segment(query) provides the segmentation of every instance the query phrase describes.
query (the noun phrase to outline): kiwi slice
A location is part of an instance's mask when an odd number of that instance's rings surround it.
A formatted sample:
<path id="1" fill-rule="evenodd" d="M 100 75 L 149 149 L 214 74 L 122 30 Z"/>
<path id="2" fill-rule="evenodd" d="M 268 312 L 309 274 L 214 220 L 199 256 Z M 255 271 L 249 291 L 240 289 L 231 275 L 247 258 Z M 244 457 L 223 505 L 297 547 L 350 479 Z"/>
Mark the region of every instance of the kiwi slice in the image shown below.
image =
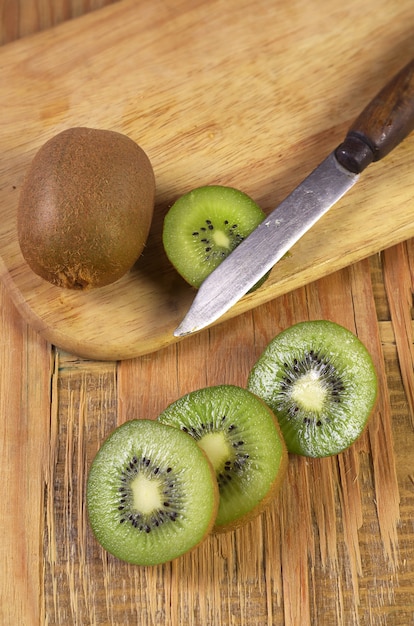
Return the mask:
<path id="1" fill-rule="evenodd" d="M 333 322 L 322 320 L 300 322 L 283 331 L 272 340 L 253 367 L 248 379 L 248 389 L 263 399 L 274 412 L 280 424 L 289 452 L 312 457 L 324 457 L 339 453 L 353 444 L 363 431 L 376 402 L 377 390 L 377 378 L 371 356 L 361 341 L 349 330 Z"/>
<path id="2" fill-rule="evenodd" d="M 231 385 L 220 385 L 204 388 L 191 392 L 169 405 L 158 418 L 162 423 L 172 425 L 191 435 L 208 456 L 216 472 L 220 496 L 220 501 L 214 531 L 222 531 L 235 529 L 253 518 L 261 512 L 280 487 L 287 467 L 287 451 L 278 425 L 273 414 L 264 402 L 245 389 Z"/>
<path id="3" fill-rule="evenodd" d="M 171 207 L 165 216 L 163 230 L 163 245 L 168 258 L 180 275 L 191 285 L 199 288 L 204 279 L 267 217 L 261 208 L 245 193 L 231 187 L 212 185 L 197 188 L 181 196 Z M 267 275 L 252 288 L 255 289 L 267 279 Z"/>
<path id="4" fill-rule="evenodd" d="M 87 481 L 87 505 L 90 524 L 98 542 L 109 552 L 121 560 L 138 565 L 154 565 L 172 560 L 187 552 L 203 540 L 214 524 L 218 503 L 218 490 L 214 472 L 206 456 L 191 437 L 180 431 L 156 421 L 146 420 L 132 420 L 120 426 L 106 439 L 92 462 Z"/>

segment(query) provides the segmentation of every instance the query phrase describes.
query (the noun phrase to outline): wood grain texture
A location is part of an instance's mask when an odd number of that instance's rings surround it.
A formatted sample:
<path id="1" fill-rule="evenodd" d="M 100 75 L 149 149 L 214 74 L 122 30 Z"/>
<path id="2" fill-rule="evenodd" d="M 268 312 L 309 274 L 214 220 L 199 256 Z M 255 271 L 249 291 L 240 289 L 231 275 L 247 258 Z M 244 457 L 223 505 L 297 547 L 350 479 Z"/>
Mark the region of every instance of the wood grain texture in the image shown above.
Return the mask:
<path id="1" fill-rule="evenodd" d="M 55 0 L 51 2 L 47 0 L 2 0 L 0 4 L 0 46 L 34 33 L 43 31 L 69 20 L 110 4 L 114 4 L 118 0 Z"/>
<path id="2" fill-rule="evenodd" d="M 351 266 L 179 344 L 142 357 L 116 363 L 87 362 L 58 351 L 59 375 L 57 423 L 60 427 L 54 442 L 50 472 L 56 489 L 48 511 L 53 511 L 53 526 L 46 520 L 48 538 L 45 550 L 46 611 L 52 623 L 131 624 L 140 619 L 142 624 L 233 624 L 247 626 L 256 618 L 260 624 L 312 625 L 323 619 L 326 624 L 406 625 L 413 616 L 408 599 L 413 591 L 410 573 L 413 556 L 411 521 L 413 491 L 410 482 L 414 436 L 398 371 L 395 337 L 384 343 L 380 338 L 380 325 L 376 322 L 371 269 L 368 261 Z M 322 317 L 332 319 L 358 333 L 374 356 L 381 388 L 378 407 L 363 438 L 346 453 L 330 459 L 314 460 L 291 457 L 287 479 L 280 496 L 259 519 L 240 530 L 221 537 L 211 537 L 194 552 L 173 563 L 153 568 L 133 568 L 107 555 L 96 545 L 86 520 L 83 497 L 87 469 L 101 441 L 118 424 L 135 417 L 155 418 L 169 402 L 191 389 L 222 382 L 245 385 L 249 369 L 267 342 L 281 329 L 297 321 Z"/>
<path id="3" fill-rule="evenodd" d="M 0 301 L 2 340 L 0 346 L 1 380 L 0 403 L 1 420 L 0 425 L 1 491 L 3 505 L 0 511 L 0 522 L 4 539 L 0 543 L 0 556 L 4 565 L 0 591 L 0 623 L 6 625 L 14 623 L 14 619 L 23 624 L 39 624 L 41 609 L 40 596 L 43 588 L 42 555 L 42 543 L 41 538 L 43 526 L 44 492 L 47 488 L 45 465 L 49 456 L 50 414 L 50 347 L 17 316 L 15 308 L 1 288 Z"/>
<path id="4" fill-rule="evenodd" d="M 412 321 L 412 312 L 414 285 L 413 276 L 410 271 L 408 245 L 406 241 L 389 250 L 383 251 L 383 261 L 385 281 L 385 286 L 391 313 L 391 318 L 396 329 L 396 339 L 397 349 L 401 366 L 401 374 L 411 415 L 414 416 L 414 382 L 412 374 L 414 370 L 414 351 Z"/>
<path id="5" fill-rule="evenodd" d="M 184 283 L 167 261 L 161 243 L 162 220 L 168 205 L 179 195 L 200 184 L 215 183 L 233 185 L 251 194 L 268 213 L 342 140 L 351 121 L 386 81 L 414 55 L 411 31 L 414 9 L 411 0 L 380 0 L 374 13 L 356 0 L 343 7 L 339 0 L 323 2 L 323 10 L 313 11 L 312 5 L 299 0 L 271 5 L 266 0 L 237 2 L 237 7 L 228 2 L 139 2 L 126 0 L 6 46 L 1 50 L 3 123 L 0 127 L 0 151 L 3 156 L 0 174 L 0 199 L 3 209 L 0 231 L 0 273 L 21 315 L 50 342 L 86 358 L 112 359 L 129 358 L 151 352 L 177 341 L 172 334 L 194 298 L 194 290 Z M 109 128 L 125 133 L 141 144 L 153 163 L 158 187 L 155 215 L 146 250 L 131 272 L 115 284 L 91 293 L 62 291 L 37 278 L 25 264 L 18 245 L 15 224 L 19 190 L 31 159 L 43 142 L 64 128 L 79 125 Z M 263 288 L 243 298 L 226 316 L 225 320 L 414 235 L 410 157 L 414 142 L 411 136 L 391 155 L 365 172 L 359 184 L 310 231 L 275 268 Z M 76 4 L 61 3 L 59 16 L 77 14 Z"/>
<path id="6" fill-rule="evenodd" d="M 315 626 L 411 626 L 414 622 L 414 530 L 412 525 L 414 506 L 413 415 L 407 398 L 414 386 L 410 361 L 413 343 L 414 239 L 410 240 L 311 282 L 184 341 L 129 360 L 92 361 L 56 349 L 30 327 L 18 313 L 6 288 L 0 283 L 0 471 L 1 525 L 0 623 L 5 626 L 124 626 L 128 625 L 209 626 Z M 197 550 L 172 563 L 154 568 L 134 568 L 107 555 L 96 543 L 87 522 L 84 493 L 88 467 L 100 443 L 115 426 L 132 417 L 155 418 L 169 402 L 197 387 L 221 382 L 245 385 L 250 368 L 273 335 L 297 320 L 325 317 L 345 325 L 359 335 L 373 355 L 380 380 L 379 402 L 368 429 L 354 447 L 336 458 L 317 460 L 290 457 L 288 476 L 279 497 L 261 517 L 239 531 L 207 539 Z M 24 35 L 37 30 L 64 6 L 85 13 L 93 7 L 89 0 L 0 0 L 0 15 L 7 15 L 2 32 Z M 299 7 L 313 19 L 312 3 L 294 2 L 289 5 L 294 20 Z M 320 29 L 327 33 L 336 23 L 320 11 Z M 346 24 L 352 20 L 345 7 L 335 14 Z M 369 3 L 358 10 L 374 15 L 378 5 Z M 176 15 L 187 5 L 184 0 L 174 4 Z M 395 34 L 401 28 L 391 21 L 388 29 Z"/>

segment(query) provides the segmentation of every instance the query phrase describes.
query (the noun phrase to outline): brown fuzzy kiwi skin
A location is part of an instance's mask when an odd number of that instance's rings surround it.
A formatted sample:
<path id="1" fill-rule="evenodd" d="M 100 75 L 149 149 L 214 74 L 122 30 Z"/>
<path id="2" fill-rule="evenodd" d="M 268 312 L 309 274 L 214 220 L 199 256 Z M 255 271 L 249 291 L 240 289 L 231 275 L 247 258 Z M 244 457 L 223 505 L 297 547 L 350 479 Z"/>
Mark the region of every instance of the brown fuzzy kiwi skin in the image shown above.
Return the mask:
<path id="1" fill-rule="evenodd" d="M 60 287 L 84 290 L 107 285 L 117 280 L 129 270 L 142 253 L 148 236 L 154 210 L 155 180 L 152 166 L 146 153 L 130 137 L 114 131 L 81 127 L 74 127 L 61 132 L 45 143 L 35 155 L 22 186 L 17 213 L 17 225 L 18 239 L 23 257 L 34 272 L 49 282 Z"/>
<path id="2" fill-rule="evenodd" d="M 280 426 L 273 412 L 261 398 L 257 397 L 272 417 L 274 423 L 278 433 L 282 446 L 282 455 L 278 473 L 275 479 L 265 497 L 258 503 L 256 507 L 241 517 L 228 524 L 218 525 L 214 525 L 212 533 L 215 535 L 233 531 L 243 527 L 261 515 L 278 495 L 284 482 L 287 473 L 289 456 Z"/>

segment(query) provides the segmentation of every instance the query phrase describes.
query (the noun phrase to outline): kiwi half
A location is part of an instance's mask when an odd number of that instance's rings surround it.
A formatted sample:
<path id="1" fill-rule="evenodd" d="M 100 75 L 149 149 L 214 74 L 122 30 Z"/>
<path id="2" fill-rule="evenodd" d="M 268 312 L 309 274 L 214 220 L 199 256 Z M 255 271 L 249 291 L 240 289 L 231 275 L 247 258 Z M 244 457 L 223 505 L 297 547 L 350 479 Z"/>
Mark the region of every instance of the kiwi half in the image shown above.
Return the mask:
<path id="1" fill-rule="evenodd" d="M 287 468 L 287 451 L 276 420 L 270 409 L 257 397 L 245 389 L 231 385 L 221 385 L 199 389 L 189 393 L 171 404 L 157 419 L 163 423 L 171 425 L 191 435 L 208 456 L 216 472 L 220 495 L 220 501 L 214 531 L 222 531 L 235 529 L 258 515 L 264 508 L 280 487 Z"/>
<path id="2" fill-rule="evenodd" d="M 321 320 L 298 323 L 283 331 L 273 339 L 264 351 L 250 373 L 247 388 L 265 401 L 275 413 L 281 427 L 289 452 L 312 457 L 323 457 L 340 453 L 354 443 L 363 431 L 376 402 L 377 392 L 377 378 L 372 359 L 363 343 L 349 330 L 333 322 Z"/>
<path id="3" fill-rule="evenodd" d="M 93 461 L 89 472 L 87 486 L 87 505 L 90 524 L 98 542 L 109 552 L 118 558 L 130 563 L 142 565 L 153 565 L 173 560 L 199 544 L 210 531 L 215 521 L 218 503 L 218 490 L 214 472 L 206 456 L 191 437 L 180 431 L 156 421 L 146 420 L 132 420 L 118 427 L 104 442 Z"/>
<path id="4" fill-rule="evenodd" d="M 197 188 L 181 196 L 171 207 L 165 216 L 163 228 L 163 245 L 168 258 L 180 275 L 191 285 L 199 288 L 204 279 L 267 217 L 261 208 L 245 193 L 231 187 L 212 185 Z M 255 285 L 254 289 L 264 282 L 267 276 Z"/>

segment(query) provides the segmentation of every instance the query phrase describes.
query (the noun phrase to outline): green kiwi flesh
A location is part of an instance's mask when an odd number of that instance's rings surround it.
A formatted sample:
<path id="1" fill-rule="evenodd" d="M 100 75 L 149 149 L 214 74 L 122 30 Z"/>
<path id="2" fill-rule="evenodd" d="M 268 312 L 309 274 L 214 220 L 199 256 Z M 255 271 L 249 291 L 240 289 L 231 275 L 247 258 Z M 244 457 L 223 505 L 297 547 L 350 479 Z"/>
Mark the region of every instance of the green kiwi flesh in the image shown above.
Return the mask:
<path id="1" fill-rule="evenodd" d="M 205 451 L 215 469 L 219 487 L 220 501 L 214 532 L 220 532 L 235 529 L 258 515 L 277 492 L 284 478 L 287 466 L 287 451 L 279 427 L 271 410 L 257 397 L 245 389 L 231 385 L 219 385 L 192 391 L 168 406 L 158 418 L 162 423 L 174 426 L 191 435 Z"/>
<path id="2" fill-rule="evenodd" d="M 77 127 L 65 130 L 48 140 L 35 155 L 22 185 L 17 212 L 17 227 L 20 249 L 27 264 L 35 273 L 54 285 L 68 289 L 85 290 L 111 284 L 127 273 L 142 253 L 151 225 L 154 205 L 155 181 L 152 165 L 143 149 L 127 136 L 110 130 Z"/>
<path id="3" fill-rule="evenodd" d="M 377 394 L 377 377 L 371 356 L 361 341 L 349 330 L 335 323 L 325 320 L 300 322 L 283 331 L 272 340 L 251 370 L 248 380 L 248 389 L 263 399 L 275 413 L 281 427 L 289 452 L 310 457 L 324 457 L 340 453 L 354 443 L 362 433 L 375 406 Z"/>
<path id="4" fill-rule="evenodd" d="M 168 258 L 179 274 L 191 285 L 198 288 L 207 276 L 263 221 L 266 216 L 260 207 L 245 193 L 234 188 L 217 185 L 207 185 L 193 190 L 183 195 L 173 204 L 165 216 L 163 230 L 163 245 Z M 262 279 L 253 289 L 258 287 L 266 279 Z"/>
<path id="5" fill-rule="evenodd" d="M 218 490 L 214 472 L 206 456 L 189 435 L 153 420 L 132 420 L 120 426 L 105 440 L 91 464 L 87 484 L 87 504 L 89 520 L 96 538 L 105 550 L 121 560 L 138 565 L 154 565 L 175 559 L 199 544 L 210 531 L 215 521 L 218 503 Z"/>

